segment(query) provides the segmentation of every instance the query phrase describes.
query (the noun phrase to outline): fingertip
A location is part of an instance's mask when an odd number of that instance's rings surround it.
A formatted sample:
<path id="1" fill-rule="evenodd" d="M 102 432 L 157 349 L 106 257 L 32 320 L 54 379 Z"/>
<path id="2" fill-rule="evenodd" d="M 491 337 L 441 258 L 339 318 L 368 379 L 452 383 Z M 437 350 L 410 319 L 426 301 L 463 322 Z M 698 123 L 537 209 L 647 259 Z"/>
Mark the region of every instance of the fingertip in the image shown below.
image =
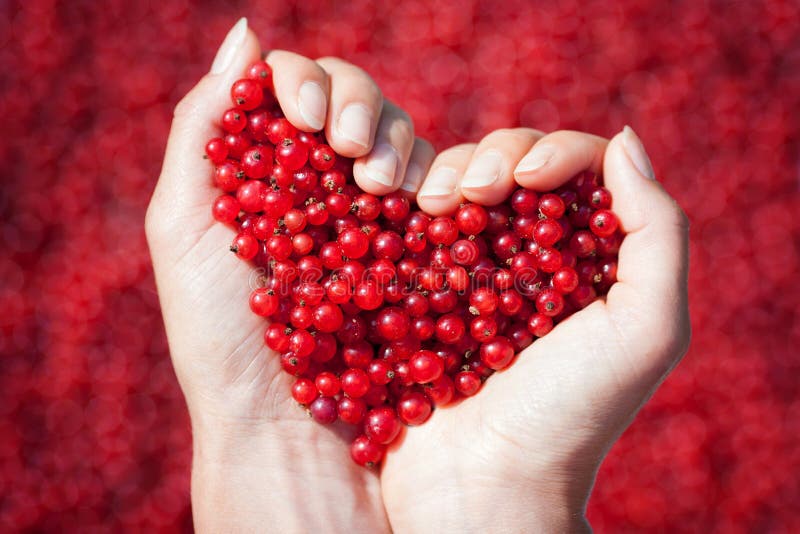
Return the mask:
<path id="1" fill-rule="evenodd" d="M 514 179 L 522 187 L 539 191 L 548 191 L 561 186 L 578 173 L 587 170 L 597 173 L 601 171 L 605 151 L 608 141 L 602 137 L 575 131 L 557 131 L 542 137 L 520 161 L 514 171 Z"/>
<path id="2" fill-rule="evenodd" d="M 271 50 L 265 60 L 273 70 L 273 83 L 276 97 L 286 117 L 292 125 L 303 131 L 319 131 L 324 127 L 328 110 L 329 90 L 329 82 L 327 74 L 323 68 L 314 61 L 298 54 L 282 50 Z"/>

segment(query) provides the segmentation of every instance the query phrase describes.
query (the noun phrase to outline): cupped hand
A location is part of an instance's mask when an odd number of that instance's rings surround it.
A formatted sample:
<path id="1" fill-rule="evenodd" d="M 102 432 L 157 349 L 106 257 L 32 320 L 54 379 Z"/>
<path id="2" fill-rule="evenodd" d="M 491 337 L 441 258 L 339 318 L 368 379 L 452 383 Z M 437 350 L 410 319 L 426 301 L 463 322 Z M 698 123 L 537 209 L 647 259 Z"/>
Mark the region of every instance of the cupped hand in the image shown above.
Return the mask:
<path id="1" fill-rule="evenodd" d="M 278 357 L 264 346 L 265 321 L 251 312 L 247 304 L 254 275 L 253 268 L 227 250 L 236 232 L 211 218 L 211 206 L 218 193 L 212 185 L 213 165 L 202 158 L 206 141 L 220 134 L 219 119 L 230 104 L 230 86 L 243 75 L 247 66 L 262 57 L 259 42 L 243 18 L 228 34 L 209 72 L 176 107 L 162 171 L 147 214 L 146 227 L 172 359 L 190 411 L 194 435 L 193 500 L 195 523 L 201 530 L 268 530 L 276 532 L 333 532 L 350 530 L 376 532 L 388 529 L 377 473 L 355 465 L 349 458 L 349 441 L 340 429 L 313 424 L 290 398 L 291 377 L 281 371 Z M 276 96 L 288 119 L 302 131 L 323 130 L 334 150 L 355 159 L 354 175 L 362 189 L 381 195 L 402 186 L 413 191 L 435 155 L 429 144 L 415 137 L 409 116 L 385 99 L 370 77 L 358 68 L 334 57 L 314 61 L 289 52 L 273 50 L 265 59 L 273 67 Z"/>
<path id="2" fill-rule="evenodd" d="M 454 406 L 436 410 L 424 425 L 409 429 L 385 461 L 381 477 L 384 502 L 392 527 L 399 532 L 562 532 L 588 529 L 583 512 L 598 467 L 608 449 L 687 349 L 690 332 L 687 303 L 688 224 L 685 215 L 655 179 L 648 156 L 636 134 L 628 127 L 610 141 L 583 133 L 564 131 L 547 134 L 525 129 L 495 131 L 476 145 L 461 145 L 438 155 L 417 196 L 419 206 L 433 215 L 451 213 L 463 199 L 484 204 L 498 204 L 517 186 L 543 191 L 554 189 L 585 169 L 601 173 L 614 199 L 613 208 L 626 235 L 619 253 L 617 280 L 606 297 L 573 315 L 520 353 L 510 369 L 493 375 L 478 394 Z"/>

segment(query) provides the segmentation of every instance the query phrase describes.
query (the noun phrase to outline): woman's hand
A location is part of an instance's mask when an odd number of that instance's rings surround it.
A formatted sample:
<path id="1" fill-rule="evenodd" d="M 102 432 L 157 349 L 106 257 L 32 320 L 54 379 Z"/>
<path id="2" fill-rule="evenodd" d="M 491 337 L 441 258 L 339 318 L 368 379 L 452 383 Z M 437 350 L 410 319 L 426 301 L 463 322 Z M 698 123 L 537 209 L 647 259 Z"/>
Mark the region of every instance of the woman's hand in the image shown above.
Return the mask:
<path id="1" fill-rule="evenodd" d="M 418 204 L 432 214 L 451 213 L 463 199 L 491 205 L 505 200 L 517 184 L 536 190 L 551 190 L 585 169 L 603 173 L 605 184 L 615 197 L 613 206 L 627 235 L 619 252 L 618 279 L 605 298 L 576 313 L 518 355 L 515 365 L 491 377 L 477 395 L 454 406 L 437 409 L 426 424 L 408 430 L 385 460 L 381 477 L 383 498 L 391 525 L 397 532 L 559 532 L 588 529 L 583 512 L 598 467 L 609 448 L 687 349 L 690 333 L 687 303 L 688 225 L 685 215 L 656 180 L 640 139 L 628 127 L 610 141 L 583 133 L 563 131 L 547 135 L 524 129 L 494 131 L 477 145 L 462 145 L 439 154 L 419 192 Z"/>
<path id="2" fill-rule="evenodd" d="M 177 106 L 161 175 L 147 213 L 146 226 L 172 358 L 191 416 L 194 438 L 192 494 L 195 522 L 199 530 L 225 530 L 289 532 L 385 531 L 389 526 L 383 507 L 377 473 L 355 465 L 349 458 L 349 441 L 340 428 L 313 424 L 290 398 L 291 377 L 282 372 L 278 357 L 264 346 L 265 321 L 247 308 L 253 268 L 227 250 L 236 232 L 212 219 L 211 206 L 218 193 L 212 185 L 212 165 L 202 158 L 206 141 L 219 134 L 219 118 L 230 105 L 230 87 L 261 54 L 259 43 L 243 18 L 228 34 L 209 72 Z M 408 179 L 405 189 L 416 189 L 435 154 L 428 143 L 415 138 L 408 115 L 384 99 L 376 85 L 362 70 L 332 57 L 313 61 L 289 52 L 272 51 L 266 61 L 273 67 L 276 95 L 290 122 L 306 132 L 323 128 L 335 151 L 357 159 L 354 172 L 361 188 L 379 195 L 397 189 Z"/>

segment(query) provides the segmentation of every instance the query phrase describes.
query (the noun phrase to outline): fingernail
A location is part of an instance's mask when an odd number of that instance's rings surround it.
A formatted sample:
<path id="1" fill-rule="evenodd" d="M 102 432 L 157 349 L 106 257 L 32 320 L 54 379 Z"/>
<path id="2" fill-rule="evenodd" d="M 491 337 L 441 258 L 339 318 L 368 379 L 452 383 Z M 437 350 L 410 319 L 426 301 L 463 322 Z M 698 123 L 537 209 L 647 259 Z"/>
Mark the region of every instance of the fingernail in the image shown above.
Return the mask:
<path id="1" fill-rule="evenodd" d="M 369 146 L 369 141 L 371 130 L 371 115 L 368 109 L 362 104 L 353 103 L 346 106 L 340 115 L 337 125 L 338 133 L 345 138 L 364 147 Z"/>
<path id="2" fill-rule="evenodd" d="M 393 184 L 397 169 L 398 159 L 395 149 L 390 144 L 384 143 L 379 143 L 373 149 L 366 160 L 365 173 L 368 178 L 383 185 L 391 187 Z"/>
<path id="3" fill-rule="evenodd" d="M 246 17 L 241 17 L 228 33 L 220 47 L 215 57 L 210 70 L 210 74 L 214 75 L 219 74 L 225 71 L 230 67 L 246 36 L 248 24 Z"/>
<path id="4" fill-rule="evenodd" d="M 427 179 L 419 193 L 420 196 L 432 198 L 441 197 L 450 197 L 455 193 L 455 189 L 458 176 L 456 170 L 450 167 L 442 166 L 432 172 Z"/>
<path id="5" fill-rule="evenodd" d="M 469 166 L 462 182 L 462 188 L 481 188 L 486 187 L 496 182 L 499 177 L 502 170 L 503 158 L 500 152 L 493 150 L 487 150 L 475 159 Z"/>
<path id="6" fill-rule="evenodd" d="M 421 167 L 414 163 L 410 163 L 407 167 L 406 174 L 404 181 L 400 187 L 400 189 L 413 193 L 417 192 L 422 181 L 423 177 Z"/>
<path id="7" fill-rule="evenodd" d="M 545 166 L 551 159 L 555 152 L 554 148 L 549 145 L 536 145 L 530 153 L 525 156 L 518 164 L 514 172 L 515 175 L 534 172 Z"/>
<path id="8" fill-rule="evenodd" d="M 306 81 L 301 85 L 298 95 L 298 108 L 301 116 L 306 123 L 314 130 L 321 130 L 324 124 L 327 103 L 325 93 L 318 83 L 310 81 Z"/>
<path id="9" fill-rule="evenodd" d="M 632 128 L 626 125 L 623 130 L 622 142 L 624 150 L 640 174 L 650 179 L 655 179 L 654 174 L 650 160 L 639 138 Z"/>

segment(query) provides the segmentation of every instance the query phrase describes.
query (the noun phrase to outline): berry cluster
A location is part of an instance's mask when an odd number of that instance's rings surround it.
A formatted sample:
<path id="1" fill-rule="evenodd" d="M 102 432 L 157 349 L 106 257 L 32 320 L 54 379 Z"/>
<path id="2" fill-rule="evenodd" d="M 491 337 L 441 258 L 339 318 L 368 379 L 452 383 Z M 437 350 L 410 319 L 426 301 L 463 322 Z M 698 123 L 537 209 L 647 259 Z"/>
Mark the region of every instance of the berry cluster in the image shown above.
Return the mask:
<path id="1" fill-rule="evenodd" d="M 226 135 L 209 140 L 205 154 L 215 165 L 214 184 L 224 192 L 212 207 L 215 220 L 234 225 L 239 231 L 230 248 L 240 259 L 253 261 L 264 270 L 248 301 L 253 312 L 270 320 L 264 342 L 279 354 L 283 370 L 297 377 L 291 393 L 318 423 L 329 424 L 339 420 L 364 429 L 351 446 L 352 459 L 363 466 L 380 463 L 386 446 L 398 436 L 402 425 L 424 424 L 434 408 L 477 393 L 490 375 L 509 366 L 517 353 L 552 330 L 554 325 L 606 292 L 616 278 L 616 257 L 622 238 L 609 193 L 595 174 L 582 173 L 558 190 L 543 194 L 518 188 L 506 204 L 490 207 L 463 203 L 452 217 L 429 217 L 398 192 L 379 198 L 358 189 L 352 178 L 352 161 L 337 155 L 321 135 L 298 131 L 284 118 L 271 90 L 271 69 L 265 62 L 257 62 L 230 88 L 234 107 L 224 113 L 221 123 Z"/>

